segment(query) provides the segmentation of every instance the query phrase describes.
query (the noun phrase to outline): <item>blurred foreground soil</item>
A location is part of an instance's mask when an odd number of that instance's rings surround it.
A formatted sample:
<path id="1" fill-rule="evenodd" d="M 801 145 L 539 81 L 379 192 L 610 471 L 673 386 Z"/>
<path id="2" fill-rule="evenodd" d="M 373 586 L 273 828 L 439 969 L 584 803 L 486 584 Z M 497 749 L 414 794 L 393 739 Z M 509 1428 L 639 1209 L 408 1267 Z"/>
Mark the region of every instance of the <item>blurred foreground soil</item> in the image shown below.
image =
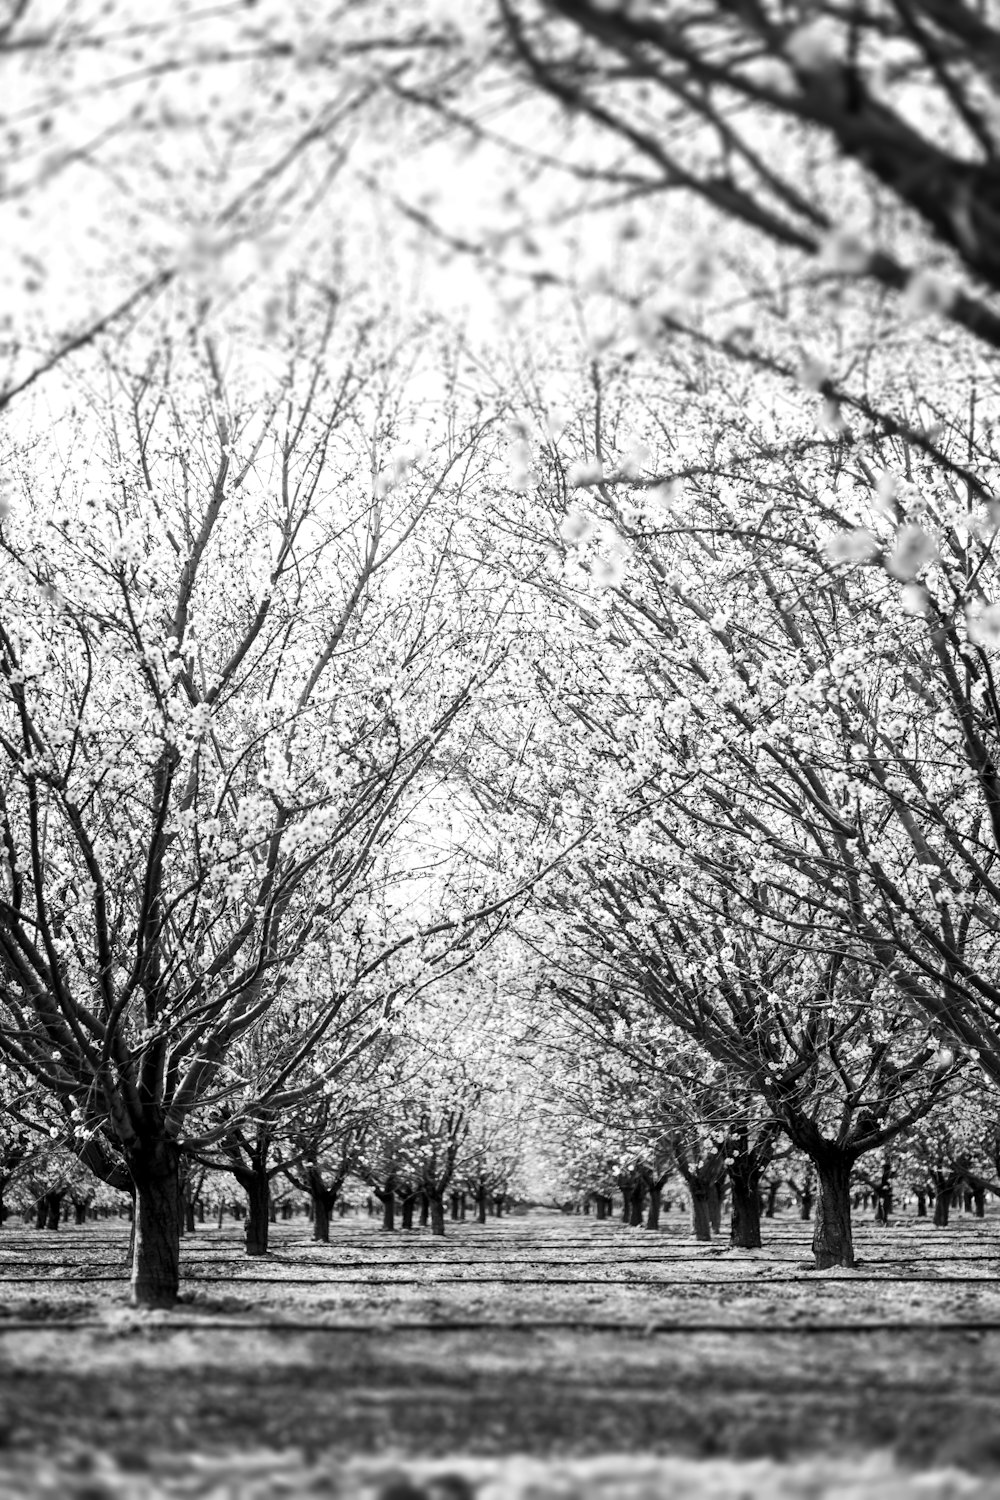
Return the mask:
<path id="1" fill-rule="evenodd" d="M 252 1262 L 240 1254 L 238 1225 L 202 1229 L 184 1243 L 184 1301 L 174 1313 L 138 1314 L 127 1309 L 124 1262 L 128 1226 L 103 1222 L 46 1234 L 7 1225 L 0 1236 L 0 1496 L 135 1497 L 389 1494 L 397 1471 L 435 1500 L 463 1500 L 434 1490 L 434 1474 L 462 1475 L 481 1500 L 534 1496 L 856 1496 L 1000 1496 L 1000 1224 L 964 1218 L 944 1232 L 913 1220 L 859 1230 L 860 1271 L 840 1275 L 809 1270 L 808 1227 L 787 1219 L 768 1224 L 769 1249 L 748 1256 L 694 1243 L 678 1215 L 660 1235 L 555 1217 L 450 1226 L 444 1242 L 419 1234 L 381 1235 L 367 1219 L 337 1222 L 329 1245 L 313 1245 L 303 1220 L 275 1226 L 272 1255 Z"/>

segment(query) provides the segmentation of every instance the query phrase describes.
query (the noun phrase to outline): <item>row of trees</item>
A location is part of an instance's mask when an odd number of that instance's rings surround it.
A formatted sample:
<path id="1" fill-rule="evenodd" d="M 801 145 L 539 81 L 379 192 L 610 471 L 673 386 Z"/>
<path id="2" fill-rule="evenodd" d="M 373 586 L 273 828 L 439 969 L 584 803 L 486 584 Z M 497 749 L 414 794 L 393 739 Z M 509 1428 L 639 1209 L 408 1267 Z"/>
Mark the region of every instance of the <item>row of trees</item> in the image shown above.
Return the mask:
<path id="1" fill-rule="evenodd" d="M 818 1264 L 851 1264 L 851 1175 L 965 1103 L 988 1116 L 999 1079 L 1000 758 L 997 401 L 996 128 L 991 71 L 1000 37 L 987 10 L 968 3 L 686 5 L 484 2 L 458 17 L 371 2 L 342 36 L 240 17 L 234 36 L 159 29 L 146 76 L 181 79 L 161 110 L 104 120 L 89 151 L 61 147 L 86 98 L 131 97 L 107 23 L 36 30 L 24 6 L 0 30 L 0 67 L 57 55 L 59 87 L 23 71 L 23 117 L 48 119 L 49 149 L 15 128 L 3 204 L 52 203 L 61 183 L 96 165 L 141 245 L 110 308 L 100 302 L 121 252 L 96 221 L 83 225 L 81 267 L 41 258 L 54 313 L 32 306 L 6 348 L 0 530 L 0 1038 L 13 1140 L 54 1106 L 66 1144 L 106 1185 L 135 1194 L 134 1301 L 167 1306 L 177 1296 L 180 1178 L 191 1160 L 232 1172 L 265 1236 L 267 1183 L 331 1127 L 356 1143 L 386 1199 L 440 1201 L 470 1115 L 449 1086 L 410 1088 L 416 1052 L 439 1068 L 448 1007 L 419 1035 L 420 1002 L 469 973 L 494 1002 L 480 956 L 516 939 L 500 998 L 534 997 L 528 1045 L 548 1057 L 550 1025 L 585 1025 L 601 1044 L 592 1074 L 625 1072 L 637 1139 L 661 1129 L 697 1203 L 721 1156 L 750 1236 L 763 1173 L 787 1141 L 816 1169 Z M 448 327 L 440 274 L 434 314 L 410 304 L 414 253 L 397 242 L 404 222 L 501 295 L 502 317 Z M 195 124 L 182 157 L 193 190 L 180 253 L 153 237 L 178 180 L 163 150 L 179 117 Z M 276 126 L 258 155 L 258 116 L 201 87 L 199 69 L 251 83 L 272 67 Z M 490 167 L 502 189 L 471 218 L 464 188 Z M 350 1102 L 364 1088 L 401 1101 L 362 1125 Z M 146 182 L 127 144 L 146 134 L 163 169 Z M 390 145 L 404 120 L 417 146 L 401 164 Z M 303 228 L 321 204 L 337 235 Z M 503 195 L 515 161 L 525 192 Z"/>

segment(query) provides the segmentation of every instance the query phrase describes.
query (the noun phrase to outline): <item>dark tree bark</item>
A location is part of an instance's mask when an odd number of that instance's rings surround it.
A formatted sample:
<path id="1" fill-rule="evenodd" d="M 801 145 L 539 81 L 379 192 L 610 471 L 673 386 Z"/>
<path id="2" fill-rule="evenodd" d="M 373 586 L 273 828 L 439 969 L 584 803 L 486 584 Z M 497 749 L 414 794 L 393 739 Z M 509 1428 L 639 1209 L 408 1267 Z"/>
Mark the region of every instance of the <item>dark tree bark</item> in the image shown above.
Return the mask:
<path id="1" fill-rule="evenodd" d="M 321 1171 L 313 1161 L 307 1164 L 304 1180 L 300 1181 L 287 1173 L 294 1186 L 304 1187 L 309 1196 L 308 1201 L 313 1228 L 312 1235 L 314 1241 L 328 1243 L 331 1215 L 342 1187 L 345 1174 L 339 1174 L 327 1185 Z"/>
<path id="2" fill-rule="evenodd" d="M 773 1158 L 778 1132 L 777 1127 L 770 1123 L 757 1128 L 753 1140 L 747 1122 L 739 1122 L 730 1131 L 727 1140 L 727 1174 L 731 1191 L 730 1247 L 753 1250 L 761 1247 L 761 1181 Z"/>
<path id="3" fill-rule="evenodd" d="M 445 1214 L 442 1193 L 437 1192 L 428 1194 L 430 1207 L 430 1223 L 432 1235 L 441 1236 L 445 1235 Z"/>
<path id="4" fill-rule="evenodd" d="M 329 1243 L 330 1215 L 330 1206 L 327 1201 L 325 1190 L 320 1187 L 320 1191 L 312 1191 L 310 1200 L 312 1223 L 312 1237 L 315 1242 Z"/>
<path id="5" fill-rule="evenodd" d="M 253 1257 L 263 1256 L 268 1253 L 270 1217 L 270 1177 L 266 1169 L 259 1169 L 242 1174 L 240 1180 L 247 1197 L 247 1214 L 245 1232 L 245 1247 L 247 1255 Z"/>
<path id="6" fill-rule="evenodd" d="M 395 1230 L 395 1190 L 393 1185 L 388 1184 L 381 1190 L 376 1189 L 376 1195 L 382 1204 L 383 1213 L 381 1229 L 389 1233 Z"/>
<path id="7" fill-rule="evenodd" d="M 935 1199 L 934 1226 L 939 1227 L 947 1227 L 949 1223 L 950 1211 L 954 1189 L 954 1181 L 951 1176 L 940 1172 L 935 1172 L 935 1186 L 936 1190 Z"/>
<path id="8" fill-rule="evenodd" d="M 179 1163 L 177 1148 L 169 1141 L 159 1139 L 140 1144 L 128 1152 L 128 1163 L 135 1186 L 134 1240 L 130 1279 L 131 1301 L 135 1307 L 170 1308 L 176 1303 L 179 1287 L 180 1218 Z"/>
<path id="9" fill-rule="evenodd" d="M 755 1181 L 745 1174 L 734 1175 L 730 1173 L 731 1197 L 730 1245 L 734 1248 L 752 1249 L 761 1248 L 761 1227 L 760 1198 Z"/>
<path id="10" fill-rule="evenodd" d="M 723 1147 L 714 1147 L 699 1165 L 692 1164 L 682 1143 L 675 1139 L 673 1148 L 675 1161 L 690 1194 L 693 1232 L 697 1241 L 706 1242 L 712 1239 L 713 1198 L 715 1211 L 719 1211 L 719 1199 L 715 1189 L 725 1169 L 725 1152 Z"/>
<path id="11" fill-rule="evenodd" d="M 819 1192 L 813 1238 L 813 1249 L 818 1270 L 839 1266 L 854 1267 L 854 1257 L 851 1214 L 850 1182 L 854 1159 L 851 1155 L 831 1149 L 815 1162 L 819 1184 Z"/>
<path id="12" fill-rule="evenodd" d="M 708 1207 L 710 1224 L 713 1233 L 718 1234 L 721 1229 L 722 1212 L 724 1189 L 724 1180 L 720 1177 L 710 1185 L 708 1196 Z"/>
<path id="13" fill-rule="evenodd" d="M 701 1185 L 690 1186 L 692 1213 L 693 1230 L 696 1240 L 702 1242 L 710 1242 L 712 1238 L 708 1188 Z"/>
<path id="14" fill-rule="evenodd" d="M 51 1193 L 49 1197 L 48 1209 L 46 1223 L 46 1228 L 51 1231 L 58 1231 L 61 1222 L 63 1194 L 59 1193 Z"/>

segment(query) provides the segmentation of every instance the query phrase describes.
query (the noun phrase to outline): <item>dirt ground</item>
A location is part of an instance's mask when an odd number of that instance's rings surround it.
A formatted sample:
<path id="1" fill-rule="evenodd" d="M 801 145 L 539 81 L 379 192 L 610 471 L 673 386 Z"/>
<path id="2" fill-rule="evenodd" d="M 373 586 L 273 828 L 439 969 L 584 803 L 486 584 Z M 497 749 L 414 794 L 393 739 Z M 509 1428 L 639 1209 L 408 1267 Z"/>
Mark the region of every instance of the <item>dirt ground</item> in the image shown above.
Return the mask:
<path id="1" fill-rule="evenodd" d="M 378 1494 L 399 1469 L 441 1500 L 430 1481 L 445 1471 L 464 1475 L 482 1500 L 503 1496 L 844 1496 L 1000 1496 L 1000 1218 L 960 1218 L 943 1232 L 915 1219 L 858 1228 L 858 1271 L 815 1273 L 809 1267 L 809 1227 L 789 1218 L 768 1222 L 766 1251 L 738 1254 L 692 1241 L 687 1220 L 675 1211 L 658 1235 L 556 1214 L 450 1226 L 443 1242 L 421 1232 L 385 1235 L 368 1219 L 337 1220 L 328 1246 L 313 1245 L 304 1219 L 274 1225 L 272 1254 L 254 1262 L 242 1255 L 240 1225 L 203 1226 L 183 1244 L 183 1303 L 173 1314 L 130 1312 L 124 1278 L 128 1225 L 104 1221 L 48 1234 L 8 1223 L 0 1233 L 0 1496 L 144 1497 Z"/>

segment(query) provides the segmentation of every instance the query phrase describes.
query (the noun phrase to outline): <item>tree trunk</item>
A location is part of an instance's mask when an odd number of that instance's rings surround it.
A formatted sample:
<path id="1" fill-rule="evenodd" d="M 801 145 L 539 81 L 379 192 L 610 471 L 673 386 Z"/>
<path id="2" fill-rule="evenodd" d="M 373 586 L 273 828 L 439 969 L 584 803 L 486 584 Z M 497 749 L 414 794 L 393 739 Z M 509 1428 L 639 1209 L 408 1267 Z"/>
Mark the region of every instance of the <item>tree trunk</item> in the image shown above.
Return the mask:
<path id="1" fill-rule="evenodd" d="M 768 1186 L 767 1200 L 764 1212 L 765 1218 L 772 1218 L 775 1216 L 777 1200 L 781 1185 L 780 1179 L 775 1179 L 770 1182 Z"/>
<path id="2" fill-rule="evenodd" d="M 313 1225 L 312 1237 L 314 1241 L 329 1243 L 330 1214 L 324 1188 L 313 1185 L 311 1189 L 311 1201 Z"/>
<path id="3" fill-rule="evenodd" d="M 975 1218 L 985 1218 L 985 1189 L 978 1187 L 973 1189 L 972 1194 Z"/>
<path id="4" fill-rule="evenodd" d="M 925 1193 L 918 1191 L 916 1195 L 917 1199 L 917 1216 L 922 1218 L 927 1216 L 927 1199 Z"/>
<path id="5" fill-rule="evenodd" d="M 87 1211 L 87 1204 L 74 1204 L 75 1223 L 78 1225 L 83 1225 L 86 1223 Z"/>
<path id="6" fill-rule="evenodd" d="M 443 1198 L 441 1194 L 429 1194 L 431 1235 L 443 1236 L 445 1232 L 445 1218 Z"/>
<path id="7" fill-rule="evenodd" d="M 817 1271 L 837 1266 L 854 1267 L 854 1257 L 851 1218 L 850 1182 L 853 1158 L 832 1153 L 815 1163 L 820 1184 L 813 1239 L 813 1247 Z"/>
<path id="8" fill-rule="evenodd" d="M 718 1234 L 721 1228 L 721 1218 L 724 1188 L 722 1180 L 719 1179 L 709 1185 L 707 1202 L 710 1226 L 713 1233 Z"/>
<path id="9" fill-rule="evenodd" d="M 247 1214 L 245 1232 L 245 1247 L 247 1255 L 253 1257 L 265 1255 L 268 1251 L 270 1216 L 270 1183 L 266 1171 L 256 1170 L 242 1175 L 240 1180 L 247 1197 Z"/>
<path id="10" fill-rule="evenodd" d="M 759 1174 L 752 1171 L 730 1173 L 731 1207 L 730 1247 L 740 1249 L 755 1249 L 761 1247 L 761 1219 L 758 1183 Z"/>
<path id="11" fill-rule="evenodd" d="M 159 1139 L 129 1153 L 128 1162 L 135 1186 L 135 1206 L 130 1284 L 132 1306 L 145 1308 L 172 1308 L 176 1302 L 179 1288 L 180 1211 L 178 1151 L 172 1143 Z"/>
<path id="12" fill-rule="evenodd" d="M 413 1230 L 413 1214 L 416 1195 L 412 1193 L 405 1193 L 401 1200 L 401 1228 L 404 1230 Z"/>
<path id="13" fill-rule="evenodd" d="M 422 1191 L 420 1197 L 420 1209 L 419 1224 L 421 1228 L 427 1227 L 429 1215 L 429 1199 L 426 1191 Z"/>
<path id="14" fill-rule="evenodd" d="M 477 1222 L 481 1224 L 486 1224 L 487 1220 L 487 1194 L 485 1189 L 479 1189 L 476 1195 L 476 1214 Z"/>
<path id="15" fill-rule="evenodd" d="M 382 1231 L 395 1231 L 395 1193 L 393 1187 L 387 1186 L 383 1192 L 377 1194 L 383 1206 L 383 1212 Z"/>
<path id="16" fill-rule="evenodd" d="M 703 1242 L 710 1242 L 712 1237 L 708 1197 L 707 1192 L 702 1188 L 690 1188 L 691 1199 L 693 1230 L 696 1240 Z"/>
<path id="17" fill-rule="evenodd" d="M 658 1230 L 660 1225 L 660 1216 L 662 1193 L 662 1188 L 651 1185 L 649 1191 L 649 1204 L 646 1225 L 647 1230 Z"/>
<path id="18" fill-rule="evenodd" d="M 952 1193 L 950 1188 L 939 1186 L 935 1200 L 934 1227 L 948 1227 Z"/>
<path id="19" fill-rule="evenodd" d="M 630 1227 L 641 1227 L 643 1218 L 644 1193 L 641 1185 L 636 1185 L 632 1191 L 628 1223 Z"/>

